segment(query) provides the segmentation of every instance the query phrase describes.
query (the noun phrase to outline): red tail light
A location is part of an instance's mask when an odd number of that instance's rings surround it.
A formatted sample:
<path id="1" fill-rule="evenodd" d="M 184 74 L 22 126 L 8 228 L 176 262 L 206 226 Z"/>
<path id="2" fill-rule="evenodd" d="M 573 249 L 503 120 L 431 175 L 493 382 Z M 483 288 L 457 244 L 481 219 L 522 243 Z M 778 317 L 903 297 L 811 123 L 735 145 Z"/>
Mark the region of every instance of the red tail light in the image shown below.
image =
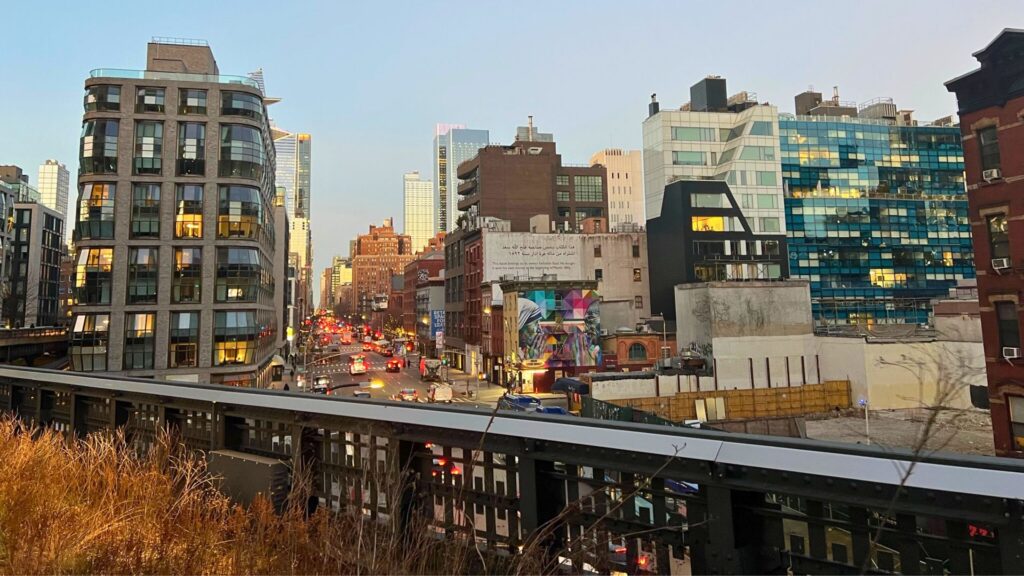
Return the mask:
<path id="1" fill-rule="evenodd" d="M 626 552 L 626 548 L 622 546 L 620 546 L 615 548 L 614 553 L 617 554 L 625 554 Z"/>

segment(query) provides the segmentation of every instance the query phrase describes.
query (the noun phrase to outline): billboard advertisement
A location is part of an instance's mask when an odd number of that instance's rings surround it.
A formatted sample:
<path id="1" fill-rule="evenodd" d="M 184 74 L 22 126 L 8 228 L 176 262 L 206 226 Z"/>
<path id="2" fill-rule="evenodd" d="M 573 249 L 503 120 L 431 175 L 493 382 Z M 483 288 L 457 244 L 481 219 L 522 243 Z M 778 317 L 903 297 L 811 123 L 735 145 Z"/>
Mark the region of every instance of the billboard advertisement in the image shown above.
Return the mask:
<path id="1" fill-rule="evenodd" d="M 430 310 L 430 335 L 431 339 L 436 339 L 439 332 L 443 332 L 445 329 L 445 314 L 444 310 Z"/>
<path id="2" fill-rule="evenodd" d="M 519 293 L 517 298 L 518 328 L 518 356 L 524 368 L 561 368 L 597 366 L 601 365 L 599 297 L 595 290 L 576 289 L 558 290 L 529 290 Z"/>
<path id="3" fill-rule="evenodd" d="M 582 279 L 581 260 L 581 245 L 579 237 L 575 235 L 547 234 L 532 234 L 508 232 L 488 232 L 483 237 L 484 247 L 483 278 L 484 282 L 499 280 L 502 276 L 537 277 L 547 274 L 555 274 L 561 280 Z"/>

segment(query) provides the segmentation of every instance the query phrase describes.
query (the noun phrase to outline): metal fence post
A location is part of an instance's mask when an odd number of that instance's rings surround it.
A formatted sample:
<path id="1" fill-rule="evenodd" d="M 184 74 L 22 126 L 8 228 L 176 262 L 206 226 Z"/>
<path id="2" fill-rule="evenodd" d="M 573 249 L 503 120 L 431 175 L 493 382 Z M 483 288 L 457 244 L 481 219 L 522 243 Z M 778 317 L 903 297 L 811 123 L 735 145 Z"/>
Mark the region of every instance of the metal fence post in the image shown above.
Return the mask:
<path id="1" fill-rule="evenodd" d="M 534 458 L 530 454 L 518 457 L 518 483 L 522 528 L 526 535 L 526 540 L 533 543 L 541 553 L 551 553 L 558 549 L 564 540 L 561 526 L 553 526 L 549 524 L 566 507 L 564 485 L 552 477 L 555 470 L 553 462 Z M 540 536 L 537 532 L 542 526 L 548 534 L 539 540 L 535 540 Z"/>

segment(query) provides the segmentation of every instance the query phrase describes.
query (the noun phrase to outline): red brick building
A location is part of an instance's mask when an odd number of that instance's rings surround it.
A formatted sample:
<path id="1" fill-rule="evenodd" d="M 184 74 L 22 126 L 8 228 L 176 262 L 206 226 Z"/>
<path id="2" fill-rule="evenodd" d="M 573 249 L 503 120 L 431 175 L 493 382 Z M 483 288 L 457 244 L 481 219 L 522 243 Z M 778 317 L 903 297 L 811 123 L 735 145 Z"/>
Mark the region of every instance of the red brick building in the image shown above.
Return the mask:
<path id="1" fill-rule="evenodd" d="M 983 50 L 974 54 L 981 67 L 946 83 L 947 89 L 957 95 L 968 187 L 969 209 L 977 271 L 978 294 L 988 381 L 988 392 L 996 453 L 1003 456 L 1024 457 L 1024 355 L 1021 351 L 1020 323 L 1024 282 L 1024 30 L 1005 29 Z"/>
<path id="2" fill-rule="evenodd" d="M 404 274 L 405 265 L 414 259 L 411 250 L 411 240 L 409 236 L 395 232 L 392 221 L 389 217 L 381 226 L 371 225 L 367 234 L 359 235 L 355 242 L 355 250 L 352 260 L 352 308 L 359 314 L 370 316 L 374 297 L 389 295 L 392 289 L 392 276 L 396 274 Z"/>

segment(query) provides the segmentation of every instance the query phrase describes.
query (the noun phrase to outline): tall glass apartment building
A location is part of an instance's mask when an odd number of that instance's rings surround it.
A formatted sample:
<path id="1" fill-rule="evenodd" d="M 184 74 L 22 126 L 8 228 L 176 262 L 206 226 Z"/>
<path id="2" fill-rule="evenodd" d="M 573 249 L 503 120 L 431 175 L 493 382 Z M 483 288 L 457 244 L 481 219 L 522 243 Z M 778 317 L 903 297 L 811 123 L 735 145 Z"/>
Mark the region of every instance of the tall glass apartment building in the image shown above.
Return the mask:
<path id="1" fill-rule="evenodd" d="M 489 132 L 485 130 L 467 129 L 464 125 L 448 124 L 437 124 L 435 130 L 433 148 L 434 156 L 433 160 L 435 227 L 434 232 L 450 232 L 455 229 L 458 215 L 458 195 L 457 190 L 460 182 L 457 177 L 457 171 L 459 164 L 475 157 L 480 149 L 489 144 Z"/>
<path id="2" fill-rule="evenodd" d="M 931 298 L 944 295 L 958 280 L 975 277 L 964 175 L 964 161 L 958 127 L 898 125 L 883 120 L 851 117 L 795 116 L 782 114 L 778 120 L 791 277 L 809 280 L 816 324 L 926 323 L 929 319 Z"/>

